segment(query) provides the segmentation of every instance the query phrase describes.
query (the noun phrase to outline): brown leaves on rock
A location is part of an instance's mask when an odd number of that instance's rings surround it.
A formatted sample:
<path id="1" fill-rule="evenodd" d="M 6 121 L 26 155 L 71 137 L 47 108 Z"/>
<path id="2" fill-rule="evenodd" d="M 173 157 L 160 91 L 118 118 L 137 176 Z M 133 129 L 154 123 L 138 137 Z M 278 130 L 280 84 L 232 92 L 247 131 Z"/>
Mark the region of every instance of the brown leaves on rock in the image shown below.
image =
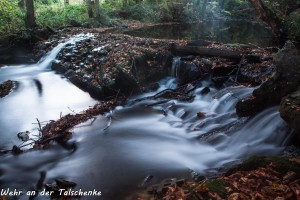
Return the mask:
<path id="1" fill-rule="evenodd" d="M 7 81 L 6 81 L 0 84 L 0 98 L 2 98 L 9 94 L 11 91 L 14 85 L 13 81 L 9 80 Z"/>
<path id="2" fill-rule="evenodd" d="M 236 171 L 229 175 L 220 177 L 217 179 L 211 180 L 207 180 L 203 183 L 187 182 L 179 186 L 175 185 L 168 187 L 167 192 L 163 195 L 163 199 L 170 200 L 184 199 L 182 200 L 205 199 L 218 200 L 222 199 L 235 200 L 278 200 L 300 200 L 300 178 L 296 171 L 279 172 L 281 163 L 272 162 L 263 167 L 259 167 L 253 170 Z M 296 157 L 289 160 L 290 167 L 286 166 L 287 168 L 296 169 L 300 167 L 300 158 Z"/>

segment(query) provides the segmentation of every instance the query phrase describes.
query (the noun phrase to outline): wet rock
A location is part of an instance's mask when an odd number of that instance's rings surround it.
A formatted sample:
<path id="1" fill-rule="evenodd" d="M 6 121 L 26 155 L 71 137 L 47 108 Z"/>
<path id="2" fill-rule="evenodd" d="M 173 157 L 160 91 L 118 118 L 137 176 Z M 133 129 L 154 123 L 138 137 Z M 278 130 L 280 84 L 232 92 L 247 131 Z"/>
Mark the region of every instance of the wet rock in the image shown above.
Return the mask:
<path id="1" fill-rule="evenodd" d="M 228 76 L 217 76 L 219 77 L 214 77 L 211 79 L 215 86 L 217 87 L 221 87 L 229 78 Z"/>
<path id="2" fill-rule="evenodd" d="M 192 82 L 202 77 L 202 73 L 200 69 L 200 68 L 193 63 L 184 61 L 185 62 L 181 62 L 178 70 L 177 79 L 178 83 L 181 85 Z"/>
<path id="3" fill-rule="evenodd" d="M 300 83 L 300 54 L 296 47 L 291 41 L 287 41 L 283 48 L 274 56 L 274 62 L 276 67 L 275 74 L 267 81 L 262 84 L 259 88 L 254 90 L 252 98 L 247 98 L 239 101 L 236 106 L 236 110 L 238 115 L 242 117 L 245 116 L 249 116 L 257 113 L 268 107 L 272 106 L 277 105 L 281 102 L 281 98 L 295 91 L 299 87 Z M 291 120 L 292 115 L 287 117 L 286 114 L 283 114 L 284 118 L 289 122 L 292 123 Z"/>
<path id="4" fill-rule="evenodd" d="M 69 181 L 62 179 L 55 179 L 55 181 L 58 187 L 61 188 L 74 188 L 77 184 L 74 182 Z"/>
<path id="5" fill-rule="evenodd" d="M 65 74 L 66 78 L 69 78 L 76 75 L 76 73 L 72 70 L 68 70 Z"/>
<path id="6" fill-rule="evenodd" d="M 20 132 L 17 134 L 18 138 L 24 142 L 28 141 L 29 139 L 29 133 L 31 132 L 28 131 L 24 131 L 26 132 Z"/>
<path id="7" fill-rule="evenodd" d="M 87 91 L 88 86 L 88 82 L 84 81 L 82 78 L 77 75 L 75 75 L 68 78 L 74 85 L 75 85 L 81 89 L 85 91 Z"/>
<path id="8" fill-rule="evenodd" d="M 201 58 L 201 62 L 203 63 L 204 67 L 211 69 L 212 65 L 212 63 L 209 59 Z"/>
<path id="9" fill-rule="evenodd" d="M 222 66 L 216 67 L 212 69 L 212 76 L 214 77 L 223 76 L 227 76 L 236 74 L 236 73 L 238 70 L 238 66 L 236 65 L 232 65 L 230 66 Z"/>
<path id="10" fill-rule="evenodd" d="M 261 62 L 261 58 L 260 55 L 252 54 L 248 54 L 244 56 L 246 57 L 245 58 L 248 63 L 260 63 Z"/>
<path id="11" fill-rule="evenodd" d="M 20 148 L 15 145 L 14 145 L 12 149 L 12 153 L 15 155 L 18 155 L 22 153 L 23 152 Z"/>
<path id="12" fill-rule="evenodd" d="M 56 71 L 60 73 L 65 73 L 67 70 L 63 65 L 61 62 L 62 61 L 56 60 L 55 60 L 52 62 L 51 69 Z"/>
<path id="13" fill-rule="evenodd" d="M 86 90 L 87 91 L 88 91 L 91 96 L 92 97 L 96 99 L 100 99 L 104 97 L 105 95 L 102 87 L 100 86 L 95 85 L 93 84 L 89 84 Z"/>
<path id="14" fill-rule="evenodd" d="M 10 80 L 6 81 L 0 84 L 0 98 L 2 98 L 8 95 L 11 91 L 14 86 L 14 82 Z"/>
<path id="15" fill-rule="evenodd" d="M 202 95 L 208 94 L 210 92 L 210 88 L 209 87 L 205 87 L 201 92 Z"/>
<path id="16" fill-rule="evenodd" d="M 164 68 L 166 72 L 167 71 L 170 73 L 168 74 L 172 74 L 170 72 L 172 67 L 173 59 L 174 58 L 171 52 L 167 52 L 166 55 L 163 56 L 162 62 L 163 70 Z"/>
<path id="17" fill-rule="evenodd" d="M 294 128 L 297 135 L 297 139 L 300 141 L 300 97 L 300 88 L 297 88 L 299 89 L 295 92 L 285 97 L 281 100 L 280 107 L 280 114 L 283 119 L 293 128 Z"/>
<path id="18" fill-rule="evenodd" d="M 198 112 L 197 115 L 198 118 L 202 119 L 206 117 L 205 113 L 201 112 Z"/>
<path id="19" fill-rule="evenodd" d="M 45 50 L 49 48 L 50 46 L 51 48 L 52 43 L 50 42 L 46 42 L 42 45 L 41 45 L 40 49 L 43 50 Z"/>
<path id="20" fill-rule="evenodd" d="M 251 83 L 253 85 L 257 85 L 261 84 L 260 78 L 262 74 L 261 71 L 258 71 L 254 72 L 250 70 L 249 71 L 249 67 L 244 67 L 246 68 L 241 68 L 237 77 L 237 81 L 240 83 Z"/>
<path id="21" fill-rule="evenodd" d="M 135 78 L 131 76 L 127 73 L 122 70 L 121 68 L 117 68 L 117 70 L 115 82 L 112 88 L 115 89 L 116 93 L 117 93 L 119 89 L 121 93 L 129 94 L 133 92 L 135 92 L 139 89 L 139 85 L 135 79 Z"/>
<path id="22" fill-rule="evenodd" d="M 144 75 L 142 74 L 145 74 L 146 70 L 150 67 L 149 66 L 145 57 L 143 56 L 139 57 L 134 58 L 133 63 L 133 67 L 132 72 L 135 77 L 139 77 Z"/>
<path id="23" fill-rule="evenodd" d="M 65 62 L 66 61 L 71 61 L 71 60 L 75 55 L 71 53 L 66 53 L 68 54 L 65 54 L 63 58 Z"/>

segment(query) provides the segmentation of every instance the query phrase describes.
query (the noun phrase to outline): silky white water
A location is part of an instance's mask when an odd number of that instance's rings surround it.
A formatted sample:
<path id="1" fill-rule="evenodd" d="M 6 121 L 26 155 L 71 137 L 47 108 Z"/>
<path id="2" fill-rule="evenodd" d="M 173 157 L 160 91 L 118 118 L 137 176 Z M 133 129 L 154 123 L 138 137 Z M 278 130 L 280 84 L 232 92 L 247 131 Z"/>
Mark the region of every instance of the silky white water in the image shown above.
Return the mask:
<path id="1" fill-rule="evenodd" d="M 16 188 L 27 190 L 34 188 L 42 170 L 47 173 L 46 183 L 50 183 L 56 178 L 65 178 L 79 183 L 76 188 L 88 190 L 95 189 L 103 191 L 103 199 L 122 199 L 132 191 L 138 190 L 145 177 L 151 174 L 154 178 L 148 184 L 158 182 L 163 178 L 173 177 L 189 179 L 191 170 L 204 175 L 218 174 L 220 168 L 236 163 L 252 155 L 273 155 L 281 153 L 289 137 L 285 122 L 281 119 L 276 107 L 265 110 L 253 118 L 238 118 L 235 113 L 235 105 L 238 100 L 251 94 L 253 88 L 238 87 L 226 88 L 222 90 L 216 89 L 208 80 L 200 82 L 202 86 L 195 90 L 195 99 L 190 102 L 181 102 L 173 99 L 155 106 L 148 106 L 161 100 L 146 100 L 136 103 L 131 103 L 136 98 L 152 95 L 167 88 L 176 88 L 176 81 L 174 77 L 168 77 L 160 82 L 160 88 L 156 91 L 131 97 L 127 106 L 118 107 L 113 110 L 109 117 L 99 115 L 94 122 L 89 121 L 76 127 L 70 143 L 74 143 L 78 146 L 75 152 L 64 149 L 57 145 L 48 150 L 28 152 L 17 156 L 8 155 L 0 157 L 0 188 Z M 11 79 L 17 81 L 19 85 L 12 94 L 0 100 L 1 120 L 0 118 L 1 136 L 0 148 L 10 148 L 21 143 L 17 138 L 17 132 L 28 130 L 32 131 L 37 128 L 36 118 L 45 121 L 58 119 L 61 113 L 66 114 L 71 112 L 69 108 L 79 111 L 87 108 L 97 102 L 88 95 L 71 84 L 65 79 L 49 70 L 49 65 L 66 43 L 55 48 L 40 62 L 34 65 L 23 65 L 0 68 L 0 81 Z M 206 87 L 210 87 L 210 92 L 204 96 L 201 92 Z M 199 111 L 206 116 L 200 119 L 197 115 Z M 111 121 L 109 128 L 105 127 Z"/>

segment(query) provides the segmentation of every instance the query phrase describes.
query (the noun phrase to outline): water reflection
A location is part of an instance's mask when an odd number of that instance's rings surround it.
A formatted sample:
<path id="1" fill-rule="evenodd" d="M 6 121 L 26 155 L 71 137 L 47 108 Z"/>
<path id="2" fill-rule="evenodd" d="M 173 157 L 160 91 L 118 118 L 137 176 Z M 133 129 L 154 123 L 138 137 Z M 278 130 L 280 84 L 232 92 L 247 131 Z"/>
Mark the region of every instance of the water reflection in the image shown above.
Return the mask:
<path id="1" fill-rule="evenodd" d="M 272 35 L 271 31 L 262 24 L 250 22 L 240 21 L 226 21 L 219 20 L 215 21 L 206 21 L 201 23 L 193 24 L 167 25 L 163 25 L 151 27 L 147 27 L 136 30 L 130 31 L 124 33 L 134 36 L 151 38 L 172 39 L 185 39 L 189 40 L 206 39 L 224 43 L 233 43 L 250 44 L 257 45 L 263 47 L 272 46 Z"/>

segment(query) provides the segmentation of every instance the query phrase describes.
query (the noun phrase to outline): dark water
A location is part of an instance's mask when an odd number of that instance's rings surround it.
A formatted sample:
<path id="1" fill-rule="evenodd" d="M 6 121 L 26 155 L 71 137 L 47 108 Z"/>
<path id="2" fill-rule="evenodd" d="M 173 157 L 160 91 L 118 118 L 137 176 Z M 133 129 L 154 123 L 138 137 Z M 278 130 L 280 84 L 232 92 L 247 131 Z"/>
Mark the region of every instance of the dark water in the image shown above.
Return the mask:
<path id="1" fill-rule="evenodd" d="M 250 94 L 254 88 L 227 88 L 219 92 L 207 79 L 195 92 L 196 98 L 189 103 L 172 100 L 156 106 L 146 106 L 157 101 L 148 100 L 133 104 L 129 102 L 128 106 L 118 107 L 109 114 L 102 116 L 98 116 L 94 122 L 89 121 L 76 127 L 71 141 L 77 144 L 77 150 L 72 152 L 55 145 L 48 150 L 28 152 L 18 156 L 6 155 L 0 157 L 0 189 L 19 189 L 24 191 L 31 190 L 35 187 L 42 171 L 47 172 L 46 183 L 52 183 L 57 178 L 64 178 L 79 183 L 74 190 L 102 190 L 102 199 L 126 199 L 133 193 L 143 189 L 150 184 L 156 183 L 165 178 L 183 178 L 190 179 L 192 170 L 204 175 L 215 175 L 221 167 L 239 162 L 249 156 L 266 154 L 271 155 L 281 153 L 288 137 L 286 125 L 279 115 L 277 108 L 271 108 L 250 119 L 237 117 L 235 113 L 235 104 L 237 100 Z M 9 148 L 14 144 L 20 144 L 16 136 L 17 132 L 29 130 L 36 134 L 36 117 L 43 121 L 59 118 L 60 112 L 66 114 L 71 112 L 68 107 L 77 111 L 82 110 L 96 103 L 88 94 L 83 92 L 58 75 L 49 70 L 49 64 L 64 45 L 63 43 L 51 52 L 45 60 L 34 65 L 24 65 L 0 68 L 0 80 L 12 79 L 18 81 L 19 85 L 15 92 L 0 100 L 0 133 L 1 139 L 0 148 Z M 174 77 L 168 77 L 160 82 L 160 89 L 152 93 L 143 94 L 130 100 L 144 96 L 152 95 L 159 91 L 176 86 L 176 81 Z M 150 175 L 154 176 L 149 183 L 142 187 L 143 180 Z M 211 92 L 205 95 L 201 94 L 203 87 L 209 87 Z M 202 119 L 197 118 L 197 112 L 204 112 L 206 117 Z M 19 199 L 29 199 L 25 194 Z M 44 195 L 36 199 L 48 199 Z M 110 120 L 111 126 L 105 129 Z M 91 197 L 92 200 L 100 197 Z M 70 41 L 75 42 L 76 38 Z"/>
<path id="2" fill-rule="evenodd" d="M 267 28 L 262 24 L 253 22 L 243 21 L 225 21 L 220 20 L 216 21 L 206 21 L 201 23 L 193 24 L 162 25 L 158 26 L 148 27 L 126 32 L 125 33 L 133 36 L 150 38 L 173 39 L 177 40 L 183 39 L 190 40 L 205 39 L 225 43 L 230 43 L 251 44 L 263 47 L 271 46 L 273 43 L 271 30 Z"/>

